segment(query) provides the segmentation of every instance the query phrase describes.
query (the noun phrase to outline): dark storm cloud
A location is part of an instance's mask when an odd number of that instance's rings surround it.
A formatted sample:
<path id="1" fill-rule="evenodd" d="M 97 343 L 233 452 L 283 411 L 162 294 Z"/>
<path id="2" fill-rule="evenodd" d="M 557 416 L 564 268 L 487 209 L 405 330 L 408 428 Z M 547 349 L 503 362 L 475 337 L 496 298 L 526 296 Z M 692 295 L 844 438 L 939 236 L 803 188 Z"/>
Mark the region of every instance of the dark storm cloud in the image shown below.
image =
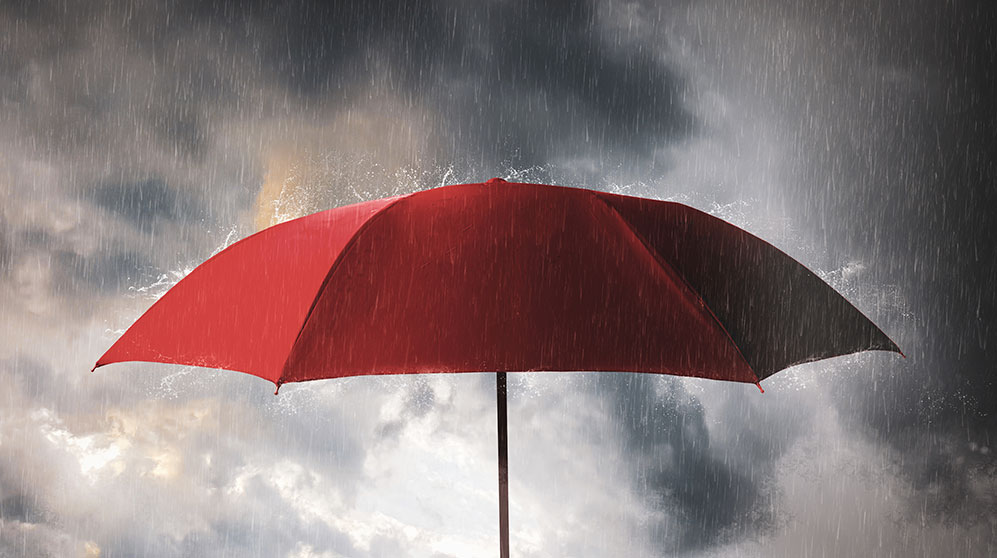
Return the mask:
<path id="1" fill-rule="evenodd" d="M 44 513 L 31 503 L 30 497 L 18 492 L 15 479 L 5 479 L 0 486 L 0 521 L 9 522 L 15 522 L 38 523 L 44 520 Z"/>
<path id="2" fill-rule="evenodd" d="M 137 251 L 120 250 L 95 253 L 88 258 L 72 252 L 55 253 L 52 263 L 59 269 L 58 285 L 70 292 L 94 292 L 102 294 L 118 293 L 132 286 L 138 277 L 152 277 L 158 269 L 153 262 Z"/>
<path id="3" fill-rule="evenodd" d="M 492 155 L 497 147 L 505 158 L 517 152 L 531 163 L 544 163 L 548 157 L 607 151 L 618 156 L 638 154 L 646 157 L 661 143 L 689 135 L 695 123 L 680 101 L 684 87 L 677 73 L 651 51 L 604 36 L 595 5 L 589 2 L 491 2 L 469 5 L 441 0 L 422 3 L 382 0 L 356 4 L 337 2 L 231 3 L 109 4 L 106 17 L 122 16 L 111 37 L 94 37 L 75 22 L 93 22 L 95 13 L 44 5 L 7 11 L 27 29 L 21 35 L 43 38 L 31 56 L 61 56 L 89 48 L 89 41 L 115 42 L 122 51 L 142 59 L 167 75 L 157 77 L 141 115 L 168 149 L 176 149 L 179 155 L 204 156 L 210 141 L 211 110 L 254 101 L 252 89 L 265 85 L 286 91 L 283 111 L 341 104 L 357 93 L 368 91 L 396 94 L 411 106 L 429 104 L 450 121 L 443 125 L 451 142 L 449 157 Z M 96 90 L 72 90 L 72 102 L 84 115 L 100 118 L 115 107 L 105 84 L 90 83 L 86 75 L 78 77 Z M 16 77 L 27 71 L 21 36 L 10 39 L 7 74 Z M 126 72 L 119 86 L 129 89 L 148 85 L 130 81 Z M 188 56 L 188 43 L 197 43 L 205 57 Z M 281 110 L 275 99 L 266 99 L 265 114 Z M 112 59 L 93 62 L 111 66 Z"/>
<path id="4" fill-rule="evenodd" d="M 194 221 L 204 216 L 203 205 L 188 197 L 182 192 L 168 186 L 161 178 L 151 178 L 142 180 L 106 182 L 95 187 L 92 191 L 93 204 L 118 214 L 140 229 L 147 231 L 157 219 Z"/>
<path id="5" fill-rule="evenodd" d="M 471 158 L 491 163 L 515 156 L 525 164 L 547 163 L 551 158 L 599 153 L 605 156 L 647 157 L 663 143 L 689 135 L 695 124 L 681 104 L 682 84 L 678 74 L 650 51 L 608 40 L 600 28 L 597 11 L 591 2 L 492 2 L 469 4 L 441 1 L 415 3 L 398 0 L 380 0 L 361 4 L 297 2 L 233 8 L 228 4 L 215 5 L 206 18 L 211 29 L 235 36 L 232 49 L 251 49 L 264 72 L 306 105 L 336 103 L 358 89 L 397 94 L 410 106 L 429 105 L 446 121 L 441 126 L 450 143 L 443 156 L 447 160 Z"/>
<path id="6" fill-rule="evenodd" d="M 594 156 L 607 159 L 633 157 L 649 159 L 654 150 L 666 142 L 689 136 L 695 124 L 681 103 L 682 84 L 676 73 L 650 51 L 613 42 L 601 32 L 594 5 L 586 2 L 498 2 L 488 4 L 483 14 L 471 10 L 460 27 L 466 35 L 462 44 L 443 50 L 444 87 L 454 87 L 454 91 L 436 91 L 436 96 L 463 108 L 451 137 L 474 136 L 485 150 L 494 145 L 519 151 L 525 164 L 545 163 L 561 157 Z M 480 18 L 491 23 L 486 28 L 473 24 Z"/>
<path id="7" fill-rule="evenodd" d="M 839 55 L 826 58 L 812 71 L 813 87 L 804 87 L 796 100 L 787 103 L 798 121 L 797 133 L 807 160 L 791 198 L 804 214 L 822 217 L 811 221 L 839 256 L 875 262 L 874 282 L 901 286 L 909 298 L 916 328 L 900 346 L 912 357 L 902 365 L 884 366 L 839 388 L 839 408 L 848 424 L 893 447 L 916 489 L 911 509 L 968 522 L 985 521 L 997 516 L 993 498 L 973 486 L 995 486 L 995 455 L 993 434 L 997 429 L 997 367 L 992 354 L 997 325 L 997 213 L 997 164 L 992 156 L 997 149 L 997 45 L 994 38 L 994 9 L 990 3 L 968 1 L 945 4 L 922 2 L 918 8 L 854 3 L 817 16 L 825 37 L 818 43 L 841 52 L 855 51 L 855 58 Z"/>
<path id="8" fill-rule="evenodd" d="M 633 463 L 636 476 L 635 489 L 656 510 L 667 519 L 649 522 L 647 528 L 658 551 L 671 554 L 702 551 L 763 532 L 772 525 L 772 494 L 766 488 L 775 474 L 774 463 L 794 437 L 792 429 L 786 429 L 787 436 L 774 446 L 765 436 L 752 435 L 755 429 L 765 427 L 758 421 L 746 422 L 746 415 L 726 417 L 732 421 L 727 428 L 737 431 L 738 443 L 712 441 L 706 422 L 704 409 L 698 398 L 685 390 L 681 380 L 641 374 L 604 374 L 596 379 L 596 391 L 611 407 L 610 417 L 618 417 L 624 456 Z"/>

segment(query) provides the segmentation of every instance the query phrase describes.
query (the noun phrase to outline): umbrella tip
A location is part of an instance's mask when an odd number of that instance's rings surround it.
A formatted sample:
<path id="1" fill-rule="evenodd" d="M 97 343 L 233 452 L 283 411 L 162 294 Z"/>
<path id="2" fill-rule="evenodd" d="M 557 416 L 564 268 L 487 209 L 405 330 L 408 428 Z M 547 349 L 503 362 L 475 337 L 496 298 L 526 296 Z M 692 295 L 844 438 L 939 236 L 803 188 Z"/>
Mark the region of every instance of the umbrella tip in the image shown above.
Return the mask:
<path id="1" fill-rule="evenodd" d="M 757 386 L 761 393 L 763 393 L 765 392 L 761 385 L 760 386 L 760 382 L 755 382 L 756 387 Z"/>
<path id="2" fill-rule="evenodd" d="M 485 182 L 486 185 L 497 185 L 507 183 L 507 181 L 501 178 L 495 177 L 492 178 Z"/>

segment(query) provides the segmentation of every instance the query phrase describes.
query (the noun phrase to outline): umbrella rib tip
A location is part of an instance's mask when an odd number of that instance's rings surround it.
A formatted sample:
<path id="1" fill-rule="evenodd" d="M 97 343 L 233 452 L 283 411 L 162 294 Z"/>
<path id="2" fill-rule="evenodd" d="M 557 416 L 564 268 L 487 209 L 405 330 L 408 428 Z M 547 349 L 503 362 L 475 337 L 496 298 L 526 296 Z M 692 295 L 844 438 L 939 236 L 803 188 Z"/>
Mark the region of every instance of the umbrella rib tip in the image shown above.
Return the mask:
<path id="1" fill-rule="evenodd" d="M 760 384 L 760 382 L 755 382 L 756 387 L 757 386 L 761 393 L 766 393 Z"/>

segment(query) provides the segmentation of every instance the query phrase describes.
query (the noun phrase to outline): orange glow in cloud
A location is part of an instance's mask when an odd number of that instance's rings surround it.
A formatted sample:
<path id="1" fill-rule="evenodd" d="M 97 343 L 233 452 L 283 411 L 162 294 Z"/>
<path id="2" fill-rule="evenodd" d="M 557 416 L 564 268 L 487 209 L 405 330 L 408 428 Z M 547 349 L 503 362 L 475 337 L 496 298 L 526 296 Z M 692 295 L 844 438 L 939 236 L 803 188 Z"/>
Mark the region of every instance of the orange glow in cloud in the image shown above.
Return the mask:
<path id="1" fill-rule="evenodd" d="M 338 205 L 360 201 L 368 193 L 378 196 L 412 188 L 404 179 L 415 174 L 427 158 L 434 143 L 428 115 L 396 102 L 375 100 L 361 106 L 343 110 L 324 122 L 298 122 L 283 126 L 287 131 L 275 136 L 263 151 L 266 173 L 255 204 L 254 221 L 257 230 L 297 217 Z"/>

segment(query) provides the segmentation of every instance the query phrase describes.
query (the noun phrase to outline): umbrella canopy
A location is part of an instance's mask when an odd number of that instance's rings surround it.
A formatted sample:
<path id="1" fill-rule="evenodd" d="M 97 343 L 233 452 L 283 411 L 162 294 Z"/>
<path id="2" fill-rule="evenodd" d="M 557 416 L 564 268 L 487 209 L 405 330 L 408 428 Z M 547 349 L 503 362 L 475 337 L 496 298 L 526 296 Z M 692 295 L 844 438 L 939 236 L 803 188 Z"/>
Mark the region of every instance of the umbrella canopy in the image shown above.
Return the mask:
<path id="1" fill-rule="evenodd" d="M 507 182 L 495 178 L 485 183 L 451 186 L 329 210 L 266 229 L 227 248 L 199 266 L 158 300 L 98 361 L 94 368 L 119 361 L 150 361 L 229 369 L 257 375 L 277 384 L 334 377 L 382 374 L 496 371 L 500 557 L 509 557 L 506 371 L 618 371 L 658 373 L 755 383 L 792 364 L 871 349 L 900 350 L 880 329 L 810 271 L 771 245 L 721 220 L 683 205 L 572 188 Z"/>
<path id="2" fill-rule="evenodd" d="M 659 373 L 756 383 L 786 366 L 869 349 L 900 350 L 879 328 L 809 270 L 769 244 L 732 225 L 684 205 L 573 188 L 514 183 L 494 179 L 486 183 L 450 186 L 333 209 L 277 225 L 237 242 L 199 266 L 157 301 L 99 360 L 95 367 L 122 361 L 151 361 L 221 368 L 254 374 L 275 383 L 372 374 L 498 371 L 626 371 Z"/>

